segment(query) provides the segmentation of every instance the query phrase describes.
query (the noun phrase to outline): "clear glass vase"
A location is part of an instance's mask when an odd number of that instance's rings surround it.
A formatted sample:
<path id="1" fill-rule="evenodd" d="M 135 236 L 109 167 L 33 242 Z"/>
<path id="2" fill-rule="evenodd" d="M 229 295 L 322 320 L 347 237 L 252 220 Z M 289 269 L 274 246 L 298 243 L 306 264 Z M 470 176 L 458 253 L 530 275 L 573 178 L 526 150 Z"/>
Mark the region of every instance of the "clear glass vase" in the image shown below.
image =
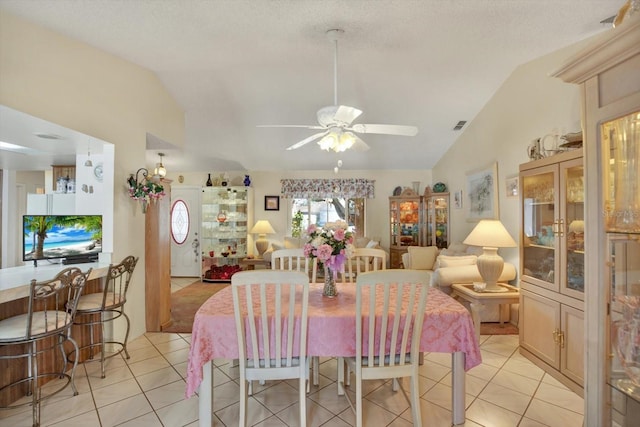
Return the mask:
<path id="1" fill-rule="evenodd" d="M 335 297 L 337 294 L 336 280 L 337 276 L 337 271 L 325 266 L 324 279 L 323 296 L 331 297 Z"/>

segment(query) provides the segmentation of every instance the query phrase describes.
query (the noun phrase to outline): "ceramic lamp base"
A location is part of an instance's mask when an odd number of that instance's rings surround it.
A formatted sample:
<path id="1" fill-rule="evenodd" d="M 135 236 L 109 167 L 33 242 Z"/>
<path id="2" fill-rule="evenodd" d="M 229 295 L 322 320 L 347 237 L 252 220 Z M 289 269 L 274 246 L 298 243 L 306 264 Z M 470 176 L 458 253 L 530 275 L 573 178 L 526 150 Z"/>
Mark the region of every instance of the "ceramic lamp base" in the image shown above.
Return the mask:
<path id="1" fill-rule="evenodd" d="M 255 243 L 258 254 L 259 257 L 262 258 L 264 253 L 265 253 L 268 248 L 269 242 L 266 238 L 258 238 Z"/>
<path id="2" fill-rule="evenodd" d="M 484 292 L 503 292 L 507 289 L 498 286 L 497 282 L 502 272 L 504 265 L 504 261 L 501 256 L 497 254 L 498 248 L 490 247 L 483 247 L 483 254 L 478 257 L 477 262 L 477 268 L 482 278 L 486 285 Z"/>

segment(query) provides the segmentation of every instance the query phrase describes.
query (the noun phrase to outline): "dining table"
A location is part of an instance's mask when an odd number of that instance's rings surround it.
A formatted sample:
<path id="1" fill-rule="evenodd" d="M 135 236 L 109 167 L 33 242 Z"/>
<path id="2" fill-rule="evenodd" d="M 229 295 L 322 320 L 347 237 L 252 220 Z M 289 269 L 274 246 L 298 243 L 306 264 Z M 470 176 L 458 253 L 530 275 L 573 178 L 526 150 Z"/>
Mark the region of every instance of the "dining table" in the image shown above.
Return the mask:
<path id="1" fill-rule="evenodd" d="M 231 285 L 210 297 L 197 311 L 193 324 L 188 363 L 185 397 L 188 398 L 199 392 L 199 426 L 212 426 L 213 392 L 213 359 L 239 359 Z M 465 372 L 481 363 L 481 355 L 471 315 L 464 306 L 437 288 L 429 288 L 428 298 L 420 344 L 420 352 L 450 353 L 452 358 L 452 424 L 457 425 L 465 422 Z M 323 283 L 311 283 L 309 295 L 307 355 L 323 357 L 355 357 L 355 323 L 356 289 L 354 285 L 340 286 L 336 297 L 323 296 Z"/>

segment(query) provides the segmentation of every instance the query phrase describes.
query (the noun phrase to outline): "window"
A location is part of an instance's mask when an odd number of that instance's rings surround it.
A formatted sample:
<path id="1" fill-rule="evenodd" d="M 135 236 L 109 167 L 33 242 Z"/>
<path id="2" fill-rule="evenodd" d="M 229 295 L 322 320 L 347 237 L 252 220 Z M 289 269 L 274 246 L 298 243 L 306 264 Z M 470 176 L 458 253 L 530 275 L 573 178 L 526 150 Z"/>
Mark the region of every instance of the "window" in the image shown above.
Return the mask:
<path id="1" fill-rule="evenodd" d="M 187 206 L 183 200 L 178 200 L 173 203 L 170 216 L 171 226 L 171 234 L 172 238 L 176 244 L 180 245 L 184 243 L 188 237 L 190 225 L 190 219 Z"/>
<path id="2" fill-rule="evenodd" d="M 349 225 L 351 230 L 357 238 L 364 236 L 364 216 L 365 198 L 354 198 L 350 199 L 342 198 L 333 198 L 315 199 L 293 198 L 291 206 L 291 219 L 299 210 L 303 215 L 302 230 L 304 231 L 311 224 L 315 224 L 321 226 L 328 222 L 334 222 L 340 220 L 346 221 Z"/>

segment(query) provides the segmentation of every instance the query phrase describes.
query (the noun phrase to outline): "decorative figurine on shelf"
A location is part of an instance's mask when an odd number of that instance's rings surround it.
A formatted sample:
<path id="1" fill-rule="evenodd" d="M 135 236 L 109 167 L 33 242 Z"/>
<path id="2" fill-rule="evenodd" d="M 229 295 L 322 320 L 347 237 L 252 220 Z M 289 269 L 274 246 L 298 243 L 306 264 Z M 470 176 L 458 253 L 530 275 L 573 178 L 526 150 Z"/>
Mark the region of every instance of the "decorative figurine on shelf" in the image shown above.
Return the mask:
<path id="1" fill-rule="evenodd" d="M 208 178 L 206 182 L 206 186 L 209 187 L 213 186 L 213 184 L 211 179 L 211 175 L 209 172 L 208 177 Z"/>
<path id="2" fill-rule="evenodd" d="M 224 187 L 228 186 L 229 184 L 229 178 L 227 173 L 226 172 L 220 175 L 220 185 Z"/>
<path id="3" fill-rule="evenodd" d="M 250 176 L 249 175 L 245 175 L 244 181 L 243 182 L 246 187 L 249 187 L 251 184 Z"/>
<path id="4" fill-rule="evenodd" d="M 437 193 L 441 193 L 446 192 L 447 188 L 445 184 L 441 182 L 437 182 L 433 187 L 433 192 Z"/>

